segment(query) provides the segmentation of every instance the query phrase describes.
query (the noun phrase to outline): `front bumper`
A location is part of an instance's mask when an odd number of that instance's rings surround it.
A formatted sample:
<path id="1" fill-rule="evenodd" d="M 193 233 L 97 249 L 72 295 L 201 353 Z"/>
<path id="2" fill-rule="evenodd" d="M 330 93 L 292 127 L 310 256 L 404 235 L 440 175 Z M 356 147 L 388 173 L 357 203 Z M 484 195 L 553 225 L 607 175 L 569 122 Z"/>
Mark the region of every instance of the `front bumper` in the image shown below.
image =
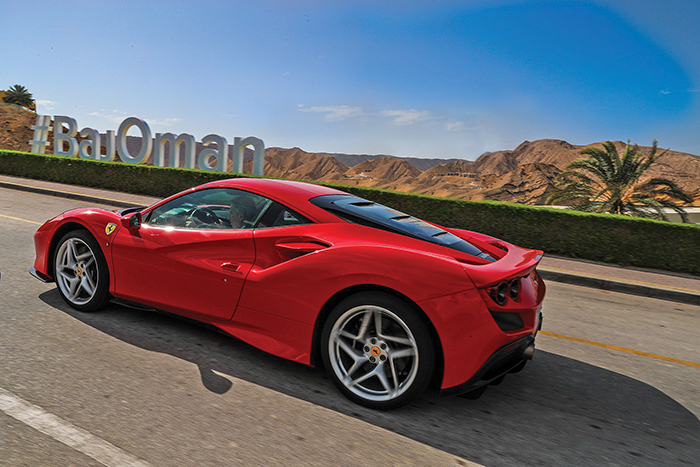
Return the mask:
<path id="1" fill-rule="evenodd" d="M 54 279 L 40 272 L 34 268 L 31 268 L 29 271 L 30 274 L 37 279 L 45 283 L 50 283 L 54 282 Z"/>

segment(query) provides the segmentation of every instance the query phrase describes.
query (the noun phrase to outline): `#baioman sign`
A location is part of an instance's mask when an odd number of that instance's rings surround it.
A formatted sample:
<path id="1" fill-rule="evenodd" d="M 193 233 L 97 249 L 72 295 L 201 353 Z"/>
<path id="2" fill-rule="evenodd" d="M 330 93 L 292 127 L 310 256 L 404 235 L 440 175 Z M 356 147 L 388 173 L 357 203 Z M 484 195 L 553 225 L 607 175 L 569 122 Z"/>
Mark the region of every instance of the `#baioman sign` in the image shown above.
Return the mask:
<path id="1" fill-rule="evenodd" d="M 144 120 L 133 117 L 129 117 L 122 122 L 116 134 L 113 130 L 108 130 L 104 136 L 92 128 L 83 128 L 79 133 L 84 140 L 79 142 L 75 139 L 78 134 L 76 119 L 65 116 L 54 116 L 54 155 L 72 157 L 105 161 L 113 161 L 117 152 L 122 162 L 132 164 L 142 164 L 149 160 L 152 153 L 154 165 L 165 167 L 180 167 L 180 146 L 184 146 L 184 167 L 228 172 L 229 146 L 226 139 L 216 134 L 207 135 L 201 140 L 205 148 L 196 155 L 196 141 L 192 135 L 185 133 L 176 136 L 171 133 L 156 133 L 154 140 L 150 128 Z M 240 138 L 235 136 L 232 154 L 232 172 L 243 173 L 243 153 L 246 146 L 251 146 L 254 151 L 253 175 L 263 175 L 264 157 L 265 148 L 262 140 L 255 137 Z M 35 131 L 33 140 L 28 143 L 32 145 L 31 152 L 43 154 L 48 141 L 51 120 L 49 116 L 38 115 L 36 124 L 31 129 Z M 127 134 L 131 127 L 137 127 L 141 134 L 141 147 L 138 154 L 131 154 L 127 147 Z M 106 154 L 101 154 L 102 145 L 106 150 Z M 213 144 L 217 147 L 206 147 Z"/>

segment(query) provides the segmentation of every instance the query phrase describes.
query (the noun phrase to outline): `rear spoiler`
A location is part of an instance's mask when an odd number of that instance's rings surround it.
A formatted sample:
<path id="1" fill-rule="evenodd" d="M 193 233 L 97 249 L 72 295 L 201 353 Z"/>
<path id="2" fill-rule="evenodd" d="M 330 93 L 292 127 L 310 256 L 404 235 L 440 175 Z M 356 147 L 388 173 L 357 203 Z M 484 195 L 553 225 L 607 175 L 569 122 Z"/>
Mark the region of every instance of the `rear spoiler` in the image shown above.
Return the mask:
<path id="1" fill-rule="evenodd" d="M 508 250 L 502 258 L 492 263 L 470 267 L 467 272 L 477 288 L 484 288 L 515 277 L 520 277 L 529 275 L 537 267 L 543 256 L 543 251 L 539 250 L 534 250 L 521 248 L 506 242 L 498 242 Z"/>
<path id="2" fill-rule="evenodd" d="M 468 274 L 478 288 L 484 288 L 512 278 L 526 276 L 536 268 L 543 256 L 543 251 L 522 248 L 496 238 L 480 233 L 459 229 L 449 229 L 449 231 L 467 240 L 496 258 L 495 262 L 475 266 L 468 269 Z"/>

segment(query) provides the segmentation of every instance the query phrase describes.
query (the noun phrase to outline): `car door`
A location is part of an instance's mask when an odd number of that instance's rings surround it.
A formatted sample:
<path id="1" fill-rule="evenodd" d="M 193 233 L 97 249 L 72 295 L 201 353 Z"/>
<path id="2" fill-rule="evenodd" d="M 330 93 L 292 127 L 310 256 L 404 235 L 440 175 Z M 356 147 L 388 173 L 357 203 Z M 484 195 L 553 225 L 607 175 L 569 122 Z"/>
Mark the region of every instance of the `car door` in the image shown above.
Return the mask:
<path id="1" fill-rule="evenodd" d="M 113 268 L 115 276 L 115 295 L 120 298 L 185 315 L 200 315 L 214 319 L 229 320 L 233 316 L 246 278 L 255 260 L 255 248 L 251 226 L 255 218 L 271 202 L 261 197 L 234 189 L 216 188 L 186 194 L 144 213 L 142 225 L 138 230 L 120 229 L 112 243 Z M 241 216 L 233 212 L 235 206 L 241 210 L 240 197 L 250 195 L 253 201 L 247 200 L 248 212 Z"/>

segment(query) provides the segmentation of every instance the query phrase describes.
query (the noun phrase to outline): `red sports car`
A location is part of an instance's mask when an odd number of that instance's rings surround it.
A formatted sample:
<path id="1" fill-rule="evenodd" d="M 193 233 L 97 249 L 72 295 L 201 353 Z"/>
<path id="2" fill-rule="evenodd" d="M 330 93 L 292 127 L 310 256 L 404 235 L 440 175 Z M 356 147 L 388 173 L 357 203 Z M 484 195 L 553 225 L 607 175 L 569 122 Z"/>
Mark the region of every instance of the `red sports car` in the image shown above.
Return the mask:
<path id="1" fill-rule="evenodd" d="M 519 371 L 534 352 L 534 338 L 541 324 L 541 306 L 546 288 L 536 269 L 543 252 L 523 248 L 477 233 L 439 226 L 338 190 L 308 183 L 260 179 L 233 179 L 208 183 L 173 196 L 147 208 L 132 208 L 113 211 L 86 208 L 69 211 L 46 222 L 35 234 L 36 259 L 31 274 L 44 281 L 55 281 L 62 297 L 71 307 L 85 312 L 101 309 L 111 300 L 129 302 L 193 318 L 211 324 L 269 353 L 309 365 L 323 365 L 340 392 L 355 402 L 371 408 L 388 409 L 403 405 L 417 397 L 433 382 L 443 394 L 477 396 L 489 383 L 498 384 L 506 373 Z"/>

